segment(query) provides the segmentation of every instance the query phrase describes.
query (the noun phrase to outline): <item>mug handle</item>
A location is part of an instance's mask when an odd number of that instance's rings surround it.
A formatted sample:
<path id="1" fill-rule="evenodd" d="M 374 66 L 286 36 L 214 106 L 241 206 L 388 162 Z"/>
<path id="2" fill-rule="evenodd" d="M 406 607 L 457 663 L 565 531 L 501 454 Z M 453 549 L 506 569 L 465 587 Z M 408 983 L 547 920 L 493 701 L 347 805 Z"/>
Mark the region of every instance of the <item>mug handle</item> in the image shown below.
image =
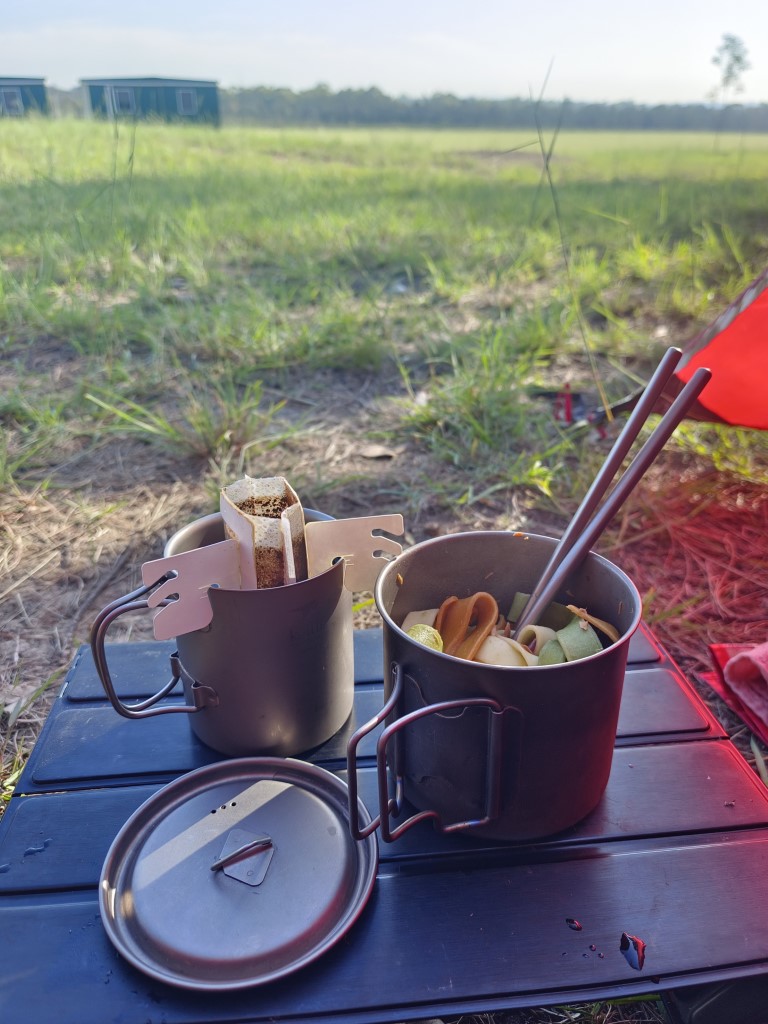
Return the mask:
<path id="1" fill-rule="evenodd" d="M 171 577 L 167 574 L 152 584 L 142 586 L 105 606 L 97 616 L 91 628 L 90 643 L 93 658 L 99 678 L 110 701 L 117 712 L 124 717 L 134 719 L 172 713 L 194 713 L 202 709 L 207 702 L 203 698 L 198 703 L 197 694 L 192 695 L 196 705 L 165 705 L 161 707 L 153 707 L 156 703 L 169 694 L 179 681 L 178 659 L 172 659 L 172 678 L 157 693 L 146 699 L 131 705 L 124 704 L 117 695 L 108 667 L 105 649 L 106 634 L 113 621 L 126 612 L 149 608 L 147 597 L 155 589 Z M 161 606 L 169 602 L 163 601 Z"/>
<path id="2" fill-rule="evenodd" d="M 380 814 L 373 818 L 365 828 L 360 827 L 358 808 L 357 749 L 361 740 L 381 724 L 394 709 L 399 701 L 403 688 L 403 676 L 402 667 L 395 662 L 392 667 L 393 682 L 392 691 L 388 700 L 375 716 L 357 729 L 348 741 L 347 752 L 349 823 L 350 832 L 355 840 L 363 840 L 379 827 L 382 819 Z M 395 798 L 389 798 L 385 777 L 384 788 L 387 795 L 385 801 L 389 813 L 397 814 L 402 803 L 402 778 L 400 772 L 396 773 L 397 784 Z"/>
<path id="3" fill-rule="evenodd" d="M 377 775 L 380 813 L 376 820 L 381 823 L 381 836 L 384 842 L 394 842 L 415 824 L 425 820 L 434 820 L 442 833 L 451 833 L 464 829 L 478 827 L 488 824 L 498 817 L 500 808 L 503 706 L 491 698 L 468 698 L 435 703 L 417 709 L 398 718 L 383 730 L 377 742 Z M 484 814 L 482 818 L 442 825 L 440 812 L 430 809 L 417 812 L 395 828 L 391 829 L 390 816 L 393 810 L 388 794 L 387 763 L 387 748 L 390 738 L 395 737 L 412 722 L 432 714 L 438 714 L 451 710 L 467 709 L 473 707 L 487 707 L 491 713 L 486 770 L 486 798 Z M 397 792 L 402 792 L 403 781 L 398 764 L 396 772 Z"/>

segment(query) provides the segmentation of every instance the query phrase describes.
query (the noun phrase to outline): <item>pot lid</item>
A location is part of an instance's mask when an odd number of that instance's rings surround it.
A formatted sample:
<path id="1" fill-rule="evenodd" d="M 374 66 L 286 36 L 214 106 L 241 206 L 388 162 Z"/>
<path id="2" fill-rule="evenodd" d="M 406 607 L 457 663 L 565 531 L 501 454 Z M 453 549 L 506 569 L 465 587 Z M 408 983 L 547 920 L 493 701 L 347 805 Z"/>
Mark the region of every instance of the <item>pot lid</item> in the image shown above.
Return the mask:
<path id="1" fill-rule="evenodd" d="M 246 758 L 218 762 L 184 775 L 155 794 L 129 818 L 110 847 L 100 877 L 99 898 L 102 921 L 112 943 L 129 962 L 152 978 L 188 989 L 211 991 L 235 990 L 276 980 L 317 959 L 346 933 L 360 916 L 374 885 L 378 861 L 376 833 L 357 843 L 349 832 L 348 789 L 340 779 L 320 767 L 288 758 Z M 372 820 L 362 802 L 358 810 L 364 826 Z"/>

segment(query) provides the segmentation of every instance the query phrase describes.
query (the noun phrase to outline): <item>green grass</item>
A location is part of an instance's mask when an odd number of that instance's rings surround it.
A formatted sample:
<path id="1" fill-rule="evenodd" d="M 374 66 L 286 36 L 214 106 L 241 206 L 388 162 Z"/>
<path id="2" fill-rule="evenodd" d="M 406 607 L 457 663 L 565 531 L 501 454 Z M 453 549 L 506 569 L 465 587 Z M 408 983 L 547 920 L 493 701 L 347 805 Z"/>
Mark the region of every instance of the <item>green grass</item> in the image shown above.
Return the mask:
<path id="1" fill-rule="evenodd" d="M 652 322 L 695 328 L 712 316 L 763 267 L 768 246 L 768 215 L 764 202 L 768 138 L 697 135 L 587 133 L 558 136 L 551 163 L 554 194 L 541 171 L 540 148 L 553 141 L 519 133 L 465 131 L 212 129 L 39 120 L 5 125 L 0 190 L 5 216 L 0 248 L 0 350 L 16 362 L 24 387 L 3 399 L 0 473 L 6 482 L 39 465 L 39 453 L 63 432 L 138 428 L 125 411 L 140 405 L 148 438 L 218 455 L 228 439 L 235 448 L 254 425 L 279 416 L 253 401 L 260 374 L 308 369 L 373 370 L 408 353 L 406 374 L 415 392 L 428 377 L 428 404 L 403 410 L 403 430 L 455 465 L 484 451 L 493 461 L 533 437 L 507 475 L 548 492 L 550 471 L 534 453 L 543 446 L 557 464 L 562 438 L 542 435 L 536 409 L 525 405 L 525 386 L 544 379 L 553 361 L 584 355 L 585 344 L 609 356 L 650 364 L 661 347 L 647 336 Z M 55 406 L 24 370 L 20 353 L 41 339 L 51 339 L 83 361 L 78 383 L 59 391 Z M 191 423 L 185 398 L 193 386 L 198 407 Z M 166 424 L 146 425 L 153 414 Z"/>

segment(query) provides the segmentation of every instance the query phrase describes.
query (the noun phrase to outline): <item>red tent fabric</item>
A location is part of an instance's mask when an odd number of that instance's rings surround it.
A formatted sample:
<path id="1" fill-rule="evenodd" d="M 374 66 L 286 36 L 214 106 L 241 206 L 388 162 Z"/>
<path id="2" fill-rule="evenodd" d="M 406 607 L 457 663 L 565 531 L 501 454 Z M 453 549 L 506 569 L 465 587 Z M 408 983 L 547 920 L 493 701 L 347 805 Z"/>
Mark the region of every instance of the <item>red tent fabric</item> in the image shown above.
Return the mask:
<path id="1" fill-rule="evenodd" d="M 690 414 L 694 418 L 754 429 L 768 430 L 768 271 L 765 271 L 709 326 L 685 345 L 675 375 L 681 388 L 698 367 L 708 367 L 712 372 L 712 378 L 703 391 L 695 408 Z"/>

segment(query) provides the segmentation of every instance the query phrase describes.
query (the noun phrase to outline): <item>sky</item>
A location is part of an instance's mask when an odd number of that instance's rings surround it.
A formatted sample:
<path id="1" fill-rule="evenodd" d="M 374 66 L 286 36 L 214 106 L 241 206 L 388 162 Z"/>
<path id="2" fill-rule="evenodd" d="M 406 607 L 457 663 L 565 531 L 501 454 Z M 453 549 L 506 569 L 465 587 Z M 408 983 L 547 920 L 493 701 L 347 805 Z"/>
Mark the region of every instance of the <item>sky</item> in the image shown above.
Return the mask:
<path id="1" fill-rule="evenodd" d="M 463 97 L 493 98 L 538 96 L 557 101 L 668 103 L 706 102 L 721 80 L 712 59 L 726 32 L 742 40 L 752 68 L 743 74 L 740 102 L 768 102 L 768 4 L 763 0 L 632 0 L 378 0 L 131 0 L 126 4 L 101 0 L 24 0 L 4 5 L 0 31 L 0 76 L 44 77 L 49 85 L 71 89 L 80 78 L 150 76 L 216 79 L 222 88 L 263 86 L 305 90 L 322 83 L 333 89 L 377 87 L 389 95 L 415 98 L 445 91 Z"/>

